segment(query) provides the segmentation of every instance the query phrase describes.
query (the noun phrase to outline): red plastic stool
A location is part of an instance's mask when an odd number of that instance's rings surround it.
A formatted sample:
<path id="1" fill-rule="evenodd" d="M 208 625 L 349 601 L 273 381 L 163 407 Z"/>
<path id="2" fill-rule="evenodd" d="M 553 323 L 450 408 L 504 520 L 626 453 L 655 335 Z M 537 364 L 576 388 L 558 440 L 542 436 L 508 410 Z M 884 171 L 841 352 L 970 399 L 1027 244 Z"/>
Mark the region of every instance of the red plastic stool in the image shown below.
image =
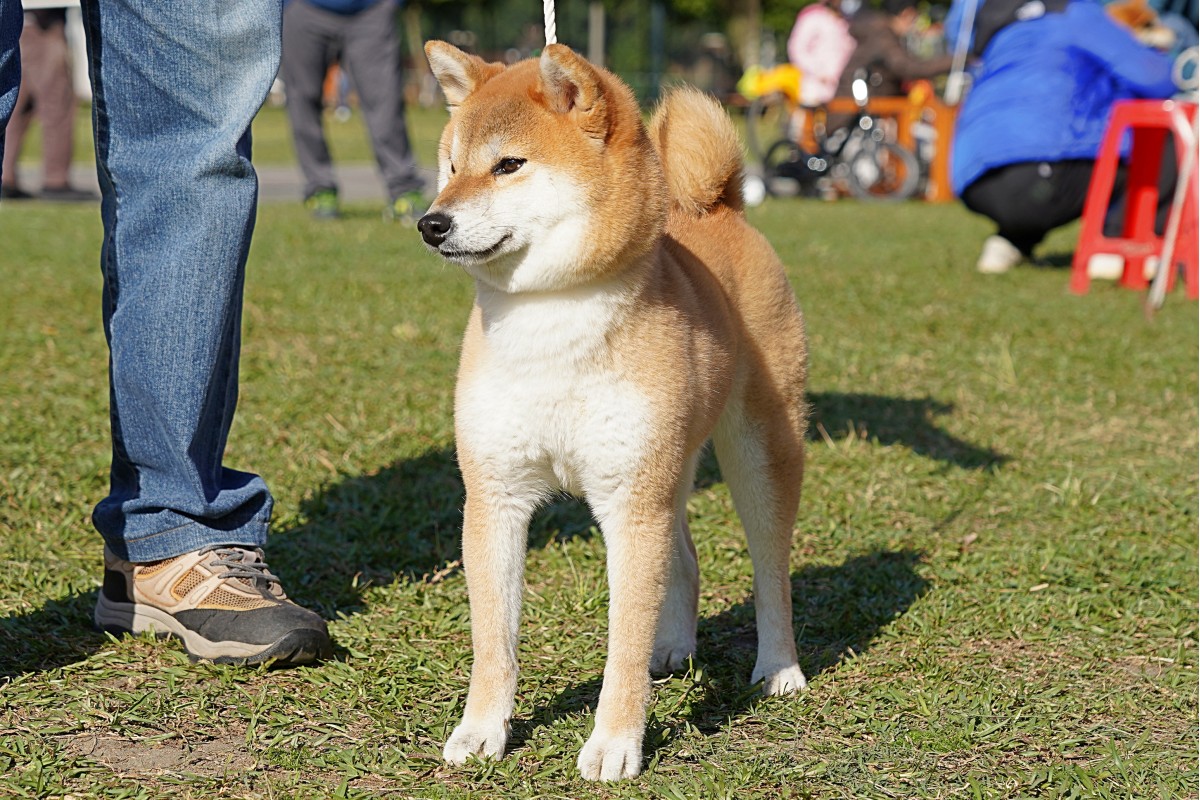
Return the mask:
<path id="1" fill-rule="evenodd" d="M 1088 261 L 1097 253 L 1121 255 L 1125 261 L 1120 285 L 1136 289 L 1146 289 L 1145 260 L 1151 256 L 1162 258 L 1163 240 L 1153 232 L 1158 199 L 1158 180 L 1164 143 L 1168 132 L 1174 136 L 1177 163 L 1181 164 L 1188 149 L 1197 147 L 1192 125 L 1197 113 L 1196 103 L 1165 100 L 1131 100 L 1115 103 L 1097 158 L 1085 203 L 1079 241 L 1073 259 L 1070 287 L 1073 292 L 1083 295 L 1089 288 Z M 1197 234 L 1197 176 L 1194 168 L 1190 176 L 1180 175 L 1188 184 L 1181 208 L 1172 211 L 1182 215 L 1173 261 L 1184 263 L 1187 294 L 1190 299 L 1200 298 L 1200 282 L 1197 275 L 1199 240 Z M 1120 143 L 1127 129 L 1133 133 L 1127 172 L 1125 217 L 1121 236 L 1111 238 L 1104 235 L 1103 228 L 1120 160 Z M 1175 265 L 1161 265 L 1169 270 L 1168 288 L 1174 287 Z"/>

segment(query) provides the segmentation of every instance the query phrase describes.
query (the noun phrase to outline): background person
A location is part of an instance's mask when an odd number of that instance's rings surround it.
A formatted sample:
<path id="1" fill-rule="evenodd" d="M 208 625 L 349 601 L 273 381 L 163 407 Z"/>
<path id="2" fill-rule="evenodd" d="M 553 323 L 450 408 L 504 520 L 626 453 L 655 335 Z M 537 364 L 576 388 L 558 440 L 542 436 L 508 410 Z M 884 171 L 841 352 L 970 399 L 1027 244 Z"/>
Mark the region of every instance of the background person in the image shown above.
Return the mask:
<path id="1" fill-rule="evenodd" d="M 801 71 L 800 102 L 803 106 L 814 107 L 825 104 L 836 95 L 839 79 L 857 44 L 849 31 L 849 23 L 838 10 L 840 0 L 819 0 L 801 10 L 798 14 L 787 43 L 788 60 Z"/>
<path id="2" fill-rule="evenodd" d="M 339 214 L 337 182 L 322 123 L 324 82 L 330 65 L 337 60 L 357 91 L 376 160 L 389 197 L 386 218 L 413 223 L 428 208 L 423 196 L 424 182 L 412 152 L 407 131 L 402 70 L 396 27 L 396 3 L 392 0 L 286 0 L 283 18 L 283 53 L 281 74 L 297 159 L 305 179 L 304 200 L 317 218 L 333 218 Z"/>
<path id="3" fill-rule="evenodd" d="M 23 69 L 18 100 L 5 128 L 3 177 L 0 181 L 0 196 L 9 199 L 27 199 L 35 196 L 19 187 L 16 168 L 26 131 L 35 115 L 41 124 L 43 177 L 40 199 L 71 202 L 98 200 L 93 192 L 72 188 L 70 180 L 77 99 L 73 89 L 66 26 L 66 8 L 45 8 L 26 12 L 19 44 Z"/>
<path id="4" fill-rule="evenodd" d="M 957 118 L 951 163 L 952 188 L 968 208 L 995 221 L 999 230 L 985 242 L 976 266 L 981 273 L 1003 273 L 1029 256 L 1049 231 L 1081 216 L 1094 164 L 1114 102 L 1132 97 L 1167 98 L 1174 92 L 1169 58 L 1140 44 L 1129 31 L 1113 21 L 1099 4 L 1085 0 L 986 0 L 976 13 L 972 51 L 983 59 Z M 1164 159 L 1159 225 L 1164 224 L 1171 200 L 1175 159 L 1170 151 Z M 966 0 L 958 0 L 946 23 L 947 34 L 956 36 Z M 1119 203 L 1112 216 L 1119 219 Z"/>
<path id="5" fill-rule="evenodd" d="M 930 79 L 950 71 L 953 56 L 947 54 L 924 59 L 911 55 L 904 40 L 913 30 L 918 19 L 917 0 L 884 0 L 882 10 L 864 7 L 850 18 L 849 31 L 857 43 L 841 74 L 836 91 L 836 97 L 852 97 L 852 83 L 859 71 L 864 70 L 870 76 L 869 87 L 871 95 L 882 97 L 905 95 L 905 83 L 922 79 Z M 829 114 L 826 125 L 830 131 L 843 127 L 855 119 L 853 114 Z"/>

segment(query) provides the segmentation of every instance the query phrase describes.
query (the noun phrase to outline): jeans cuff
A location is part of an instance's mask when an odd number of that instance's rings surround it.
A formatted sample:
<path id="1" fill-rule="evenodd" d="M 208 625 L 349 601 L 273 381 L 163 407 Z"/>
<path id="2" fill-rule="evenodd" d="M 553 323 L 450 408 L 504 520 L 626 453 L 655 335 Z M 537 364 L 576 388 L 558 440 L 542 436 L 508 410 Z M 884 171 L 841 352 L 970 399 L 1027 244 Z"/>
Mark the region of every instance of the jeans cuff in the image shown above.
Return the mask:
<path id="1" fill-rule="evenodd" d="M 256 516 L 237 528 L 229 530 L 214 528 L 171 512 L 162 512 L 163 515 L 178 518 L 180 524 L 152 533 L 135 537 L 103 534 L 106 546 L 118 557 L 136 563 L 154 561 L 171 558 L 212 545 L 237 545 L 251 547 L 262 547 L 266 543 L 270 515 L 268 511 Z"/>

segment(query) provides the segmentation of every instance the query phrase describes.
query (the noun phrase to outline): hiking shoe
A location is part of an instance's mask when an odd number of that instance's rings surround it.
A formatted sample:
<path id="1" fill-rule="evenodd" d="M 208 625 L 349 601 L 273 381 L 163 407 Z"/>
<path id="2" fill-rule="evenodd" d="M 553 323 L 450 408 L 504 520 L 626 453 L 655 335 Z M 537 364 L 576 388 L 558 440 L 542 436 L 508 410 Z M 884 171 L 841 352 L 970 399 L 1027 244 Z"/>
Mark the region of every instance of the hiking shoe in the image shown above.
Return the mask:
<path id="1" fill-rule="evenodd" d="M 314 218 L 326 220 L 339 218 L 340 214 L 337 190 L 327 189 L 320 189 L 309 195 L 304 202 L 305 207 L 310 210 Z"/>
<path id="2" fill-rule="evenodd" d="M 393 222 L 400 222 L 406 224 L 414 224 L 429 209 L 429 204 L 425 199 L 421 191 L 413 191 L 405 193 L 394 199 L 384 210 L 384 219 Z"/>
<path id="3" fill-rule="evenodd" d="M 228 664 L 254 664 L 270 662 L 280 666 L 306 663 L 331 656 L 332 648 L 325 621 L 319 615 L 288 601 L 278 578 L 267 568 L 261 549 L 238 546 L 211 546 L 181 556 L 147 564 L 136 564 L 119 559 L 105 547 L 105 579 L 94 612 L 95 627 L 115 634 L 149 632 L 180 638 L 191 659 Z"/>
<path id="4" fill-rule="evenodd" d="M 1004 237 L 997 235 L 991 235 L 985 241 L 976 266 L 977 271 L 986 274 L 1001 274 L 1007 272 L 1013 267 L 1021 263 L 1025 257 L 1019 249 Z"/>

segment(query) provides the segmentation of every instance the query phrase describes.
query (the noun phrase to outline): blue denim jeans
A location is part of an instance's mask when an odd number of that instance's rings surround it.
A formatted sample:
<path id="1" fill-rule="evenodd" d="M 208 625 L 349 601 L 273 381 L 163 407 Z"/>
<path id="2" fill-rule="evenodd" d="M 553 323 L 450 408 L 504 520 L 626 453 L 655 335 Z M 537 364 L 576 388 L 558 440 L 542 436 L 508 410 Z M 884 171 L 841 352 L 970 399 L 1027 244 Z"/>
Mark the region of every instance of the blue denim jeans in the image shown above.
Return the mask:
<path id="1" fill-rule="evenodd" d="M 3 153 L 6 127 L 15 107 L 21 77 L 18 45 L 23 25 L 23 12 L 20 0 L 0 0 L 0 157 Z"/>
<path id="2" fill-rule="evenodd" d="M 210 544 L 262 545 L 273 505 L 271 495 L 260 477 L 225 468 L 221 462 L 236 404 L 244 273 L 256 212 L 258 182 L 250 161 L 250 126 L 276 75 L 280 57 L 282 0 L 82 0 L 93 96 L 93 115 L 104 237 L 101 248 L 104 329 L 109 343 L 110 410 L 113 451 L 110 494 L 96 506 L 92 520 L 107 544 L 121 558 L 143 562 L 175 556 Z"/>

